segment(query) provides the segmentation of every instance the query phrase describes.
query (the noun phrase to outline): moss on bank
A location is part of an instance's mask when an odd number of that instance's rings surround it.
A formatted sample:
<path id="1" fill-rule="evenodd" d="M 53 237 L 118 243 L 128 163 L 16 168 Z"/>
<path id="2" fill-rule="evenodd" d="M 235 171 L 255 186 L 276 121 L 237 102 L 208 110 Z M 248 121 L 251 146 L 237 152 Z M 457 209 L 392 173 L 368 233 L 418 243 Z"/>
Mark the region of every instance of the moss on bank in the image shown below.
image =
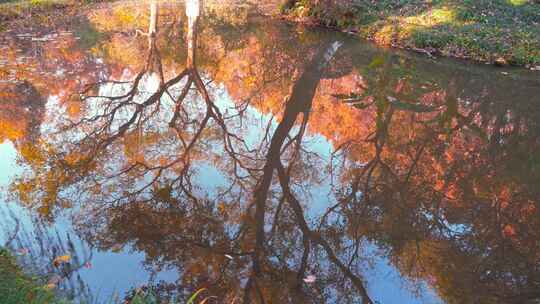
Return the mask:
<path id="1" fill-rule="evenodd" d="M 534 67 L 540 64 L 540 3 L 535 0 L 384 0 L 377 1 L 362 0 L 286 0 L 282 7 L 282 12 L 287 16 L 298 20 L 311 21 L 323 25 L 355 32 L 363 37 L 384 45 L 412 49 L 439 55 L 470 59 L 478 61 Z"/>
<path id="2" fill-rule="evenodd" d="M 13 257 L 7 250 L 0 248 L 0 299 L 2 304 L 51 304 L 62 303 L 55 299 L 54 293 L 46 288 L 48 287 L 39 284 L 37 280 L 23 273 Z"/>

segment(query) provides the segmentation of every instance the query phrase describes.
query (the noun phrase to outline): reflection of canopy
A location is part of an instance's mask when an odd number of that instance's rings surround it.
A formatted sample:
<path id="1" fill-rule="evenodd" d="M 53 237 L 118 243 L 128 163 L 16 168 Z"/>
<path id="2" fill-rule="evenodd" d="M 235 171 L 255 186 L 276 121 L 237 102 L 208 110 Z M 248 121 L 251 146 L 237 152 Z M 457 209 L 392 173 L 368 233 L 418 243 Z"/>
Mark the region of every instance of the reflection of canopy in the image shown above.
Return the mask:
<path id="1" fill-rule="evenodd" d="M 77 122 L 59 128 L 61 136 L 36 144 L 37 158 L 26 161 L 35 172 L 18 182 L 22 199 L 30 197 L 30 205 L 46 205 L 44 213 L 60 206 L 81 203 L 84 220 L 78 223 L 89 239 L 105 249 L 128 243 L 147 253 L 149 264 L 176 266 L 182 273 L 182 284 L 193 289 L 206 286 L 221 299 L 242 296 L 246 302 L 333 302 L 328 293 L 352 302 L 357 297 L 371 302 L 358 271 L 366 239 L 378 244 L 398 269 L 411 278 L 430 281 L 444 298 L 517 302 L 533 296 L 537 281 L 537 184 L 539 176 L 534 157 L 538 140 L 537 115 L 528 102 L 493 103 L 489 93 L 501 90 L 477 83 L 466 87 L 459 79 L 474 80 L 477 75 L 455 75 L 441 68 L 442 79 L 433 85 L 431 74 L 411 73 L 420 63 L 410 61 L 404 70 L 394 58 L 374 57 L 369 48 L 356 48 L 357 44 L 340 46 L 334 39 L 321 39 L 298 46 L 290 44 L 292 33 L 270 24 L 228 49 L 211 25 L 200 26 L 209 35 L 198 35 L 198 4 L 187 4 L 186 14 L 191 17 L 187 29 L 187 58 L 170 78 L 163 76 L 155 90 L 148 90 L 142 75 L 168 67 L 160 54 L 179 54 L 179 50 L 164 52 L 159 37 L 164 33 L 157 22 L 158 6 L 154 1 L 150 7 L 149 43 L 144 64 L 131 81 L 107 79 L 91 86 L 82 99 L 92 105 Z M 311 192 L 330 187 L 329 200 L 332 204 L 324 213 L 316 208 Z M 325 136 L 324 148 L 333 146 L 332 160 L 327 159 L 310 140 L 313 134 Z M 215 98 L 237 89 L 232 102 Z M 210 191 L 204 179 L 225 183 Z M 304 281 L 308 272 L 316 276 L 315 284 Z M 118 90 L 104 90 L 115 85 Z"/>
<path id="2" fill-rule="evenodd" d="M 2 93 L 0 100 L 0 143 L 6 139 L 16 142 L 20 140 L 27 141 L 32 141 L 39 137 L 39 129 L 44 111 L 44 101 L 37 90 L 28 82 L 23 82 L 12 85 L 1 85 L 0 90 Z"/>

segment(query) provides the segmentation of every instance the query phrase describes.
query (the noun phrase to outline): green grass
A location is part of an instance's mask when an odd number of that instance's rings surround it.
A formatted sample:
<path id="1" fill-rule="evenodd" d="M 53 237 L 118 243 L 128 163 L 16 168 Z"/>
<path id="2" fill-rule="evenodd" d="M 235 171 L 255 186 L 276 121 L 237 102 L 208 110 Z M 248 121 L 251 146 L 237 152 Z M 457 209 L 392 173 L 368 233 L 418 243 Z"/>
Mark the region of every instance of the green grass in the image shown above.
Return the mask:
<path id="1" fill-rule="evenodd" d="M 308 18 L 324 25 L 343 29 L 356 30 L 360 36 L 376 41 L 377 43 L 412 49 L 422 49 L 429 52 L 442 55 L 491 62 L 499 61 L 521 66 L 540 65 L 540 4 L 532 0 L 383 0 L 376 1 L 358 0 L 353 4 L 341 4 L 325 5 L 326 1 L 304 0 L 287 0 L 281 8 L 284 13 L 294 18 Z M 336 3 L 345 3 L 349 1 L 332 1 Z"/>
<path id="2" fill-rule="evenodd" d="M 129 298 L 129 304 L 180 304 L 182 303 L 173 299 L 160 299 L 160 297 L 155 296 L 153 291 L 149 290 L 151 291 L 135 291 L 133 295 Z M 189 299 L 184 304 L 202 304 L 209 303 L 207 302 L 214 297 L 205 297 L 202 295 L 206 290 L 205 288 L 201 288 L 191 295 Z"/>
<path id="3" fill-rule="evenodd" d="M 31 277 L 23 272 L 21 268 L 17 264 L 16 259 L 6 250 L 0 247 L 0 304 L 68 304 L 72 302 L 59 299 L 51 289 L 47 288 L 47 283 L 36 277 Z M 169 298 L 163 299 L 151 290 L 145 290 L 133 289 L 132 294 L 125 300 L 129 302 L 119 302 L 113 299 L 105 302 L 108 304 L 124 303 L 135 304 L 160 304 L 164 303 L 171 304 L 181 304 L 179 302 Z M 207 303 L 210 298 L 202 294 L 207 290 L 203 288 L 196 292 L 187 300 L 186 304 L 198 304 Z"/>
<path id="4" fill-rule="evenodd" d="M 0 299 L 2 304 L 58 304 L 62 302 L 56 300 L 53 292 L 47 289 L 44 285 L 40 284 L 36 278 L 32 278 L 22 272 L 20 268 L 16 263 L 15 259 L 7 250 L 0 248 Z"/>
<path id="5" fill-rule="evenodd" d="M 53 23 L 53 21 L 61 17 L 83 10 L 85 5 L 98 2 L 110 1 L 108 0 L 0 0 L 0 31 L 7 29 L 7 23 L 11 21 L 23 20 L 27 23 L 17 26 L 26 26 L 27 24 L 38 25 L 45 25 Z"/>
<path id="6" fill-rule="evenodd" d="M 65 8 L 69 6 L 73 6 L 75 3 L 69 0 L 25 0 L 21 1 L 6 1 L 0 2 L 0 24 L 15 19 L 19 19 L 31 17 L 36 17 L 36 23 L 39 23 L 40 16 L 45 17 L 51 10 Z"/>

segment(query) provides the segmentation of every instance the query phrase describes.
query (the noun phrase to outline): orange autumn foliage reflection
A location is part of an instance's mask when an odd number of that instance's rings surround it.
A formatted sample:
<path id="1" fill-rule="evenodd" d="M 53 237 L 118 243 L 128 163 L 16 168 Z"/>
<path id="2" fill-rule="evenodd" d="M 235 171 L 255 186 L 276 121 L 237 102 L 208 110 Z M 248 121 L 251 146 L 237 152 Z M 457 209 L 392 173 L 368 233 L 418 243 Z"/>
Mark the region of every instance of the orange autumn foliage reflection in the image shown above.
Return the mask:
<path id="1" fill-rule="evenodd" d="M 539 147 L 535 113 L 511 103 L 497 102 L 488 94 L 503 95 L 497 85 L 479 90 L 462 74 L 434 81 L 429 73 L 416 75 L 414 60 L 379 59 L 379 54 L 357 54 L 343 47 L 330 64 L 334 68 L 322 74 L 309 108 L 302 115 L 309 136 L 322 138 L 325 145 L 335 152 L 342 165 L 337 171 L 327 158 L 308 158 L 312 148 L 307 140 L 299 141 L 298 150 L 285 150 L 279 160 L 297 155 L 302 162 L 287 172 L 307 211 L 313 204 L 308 189 L 316 188 L 332 174 L 334 184 L 329 196 L 340 202 L 335 212 L 340 224 L 322 222 L 320 233 L 334 241 L 366 239 L 380 246 L 393 265 L 409 278 L 429 282 L 442 298 L 450 302 L 488 300 L 496 303 L 534 291 L 537 275 L 534 268 L 539 259 L 539 221 L 537 203 L 538 160 L 530 156 Z M 174 162 L 182 148 L 178 137 L 191 138 L 199 133 L 190 126 L 176 130 L 159 125 L 169 117 L 165 116 L 154 125 L 133 127 L 99 153 L 91 154 L 96 142 L 53 146 L 67 150 L 62 159 L 72 171 L 71 175 L 40 166 L 48 154 L 55 155 L 53 149 L 21 149 L 39 176 L 18 184 L 22 200 L 37 206 L 44 215 L 51 215 L 59 202 L 70 205 L 60 198 L 61 190 L 77 183 L 76 177 L 97 179 L 115 175 L 114 167 L 126 170 L 137 164 L 141 166 L 110 184 L 98 182 L 88 190 L 88 209 L 103 207 L 95 204 L 136 189 L 137 183 L 155 177 L 144 170 L 167 167 L 169 174 L 147 188 L 144 197 L 105 209 L 105 224 L 96 217 L 88 219 L 101 223 L 84 227 L 90 236 L 105 249 L 128 243 L 147 254 L 148 262 L 161 266 L 174 265 L 182 270 L 182 283 L 191 286 L 208 285 L 223 274 L 223 283 L 213 290 L 225 298 L 230 290 L 241 289 L 241 281 L 248 277 L 248 259 L 239 258 L 226 270 L 228 258 L 205 247 L 210 242 L 226 253 L 231 242 L 242 252 L 254 252 L 256 236 L 252 228 L 258 224 L 251 211 L 244 212 L 259 181 L 269 143 L 262 142 L 259 149 L 244 149 L 241 158 L 254 171 L 238 176 L 239 161 L 224 152 L 223 128 L 218 122 L 203 129 L 188 158 Z M 264 31 L 247 31 L 239 38 L 225 38 L 219 26 L 203 23 L 199 42 L 199 69 L 213 98 L 220 96 L 239 108 L 246 103 L 258 118 L 273 116 L 277 125 L 283 121 L 293 87 L 310 67 L 309 60 L 319 53 L 318 35 L 287 30 L 270 22 L 263 24 Z M 146 66 L 147 38 L 113 31 L 120 28 L 124 31 L 144 30 L 147 19 L 135 20 L 129 11 L 115 10 L 112 18 L 106 10 L 92 15 L 91 22 L 100 30 L 112 34 L 89 53 L 77 50 L 75 41 L 51 42 L 44 58 L 31 58 L 28 67 L 17 73 L 32 80 L 42 96 L 56 96 L 67 109 L 69 119 L 84 117 L 93 111 L 70 97 L 86 83 L 98 80 L 98 71 L 114 81 L 130 81 Z M 175 76 L 186 67 L 187 54 L 181 42 L 183 27 L 159 30 L 156 39 L 166 80 Z M 227 182 L 234 181 L 239 188 L 215 200 L 197 185 L 197 171 L 189 172 L 185 189 L 174 191 L 166 184 L 185 173 L 190 164 L 205 173 L 211 170 L 201 164 L 217 169 Z M 0 140 L 29 138 L 30 118 L 16 101 L 0 107 Z M 282 251 L 282 259 L 301 260 L 297 255 L 303 248 L 290 210 L 286 210 L 273 240 Z M 294 270 L 267 260 L 261 267 L 291 285 L 296 282 Z M 188 123 L 204 121 L 201 99 L 188 95 L 183 109 L 194 118 Z M 261 280 L 261 295 L 267 299 L 283 300 L 287 294 L 268 281 Z M 232 136 L 246 137 L 250 128 L 262 134 L 266 130 L 248 121 L 247 126 L 233 123 Z M 244 238 L 238 244 L 231 241 L 226 228 L 247 226 Z M 268 212 L 278 212 L 280 194 L 278 186 L 268 204 Z M 65 63 L 64 75 L 49 75 L 53 66 L 39 60 Z M 192 205 L 193 197 L 179 193 L 202 190 L 204 199 Z M 7 88 L 4 98 L 18 98 L 18 90 Z M 23 196 L 39 191 L 46 192 L 42 200 Z M 30 70 L 41 64 L 45 75 L 38 77 Z M 177 20 L 178 13 L 162 13 L 167 20 Z M 102 158 L 95 162 L 85 162 L 96 155 Z M 348 94 L 354 102 L 343 102 Z M 340 281 L 329 274 L 328 281 Z M 80 75 L 76 81 L 67 75 Z"/>

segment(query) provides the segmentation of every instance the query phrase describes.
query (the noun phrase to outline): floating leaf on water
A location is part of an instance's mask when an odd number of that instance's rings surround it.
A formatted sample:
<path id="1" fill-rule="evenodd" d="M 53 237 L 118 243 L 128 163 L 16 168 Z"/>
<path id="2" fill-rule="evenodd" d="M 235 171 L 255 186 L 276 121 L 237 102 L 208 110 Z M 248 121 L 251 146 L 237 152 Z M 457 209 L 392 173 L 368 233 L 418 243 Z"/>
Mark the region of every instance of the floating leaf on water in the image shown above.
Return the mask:
<path id="1" fill-rule="evenodd" d="M 310 275 L 306 276 L 303 280 L 304 282 L 309 283 L 314 283 L 316 280 L 316 276 L 313 275 Z"/>
<path id="2" fill-rule="evenodd" d="M 18 254 L 23 256 L 28 254 L 29 253 L 29 249 L 27 248 L 22 248 L 18 250 Z"/>
<path id="3" fill-rule="evenodd" d="M 51 283 L 48 284 L 44 286 L 46 288 L 44 289 L 51 290 L 52 290 L 56 288 L 56 285 Z"/>
<path id="4" fill-rule="evenodd" d="M 123 248 L 121 244 L 117 244 L 113 245 L 110 249 L 112 249 L 110 250 L 114 252 L 118 252 L 122 250 L 122 248 Z"/>
<path id="5" fill-rule="evenodd" d="M 62 255 L 64 256 L 60 256 L 55 259 L 62 262 L 69 262 L 71 260 L 71 256 L 69 255 Z"/>
<path id="6" fill-rule="evenodd" d="M 63 256 L 56 257 L 53 261 L 53 265 L 57 267 L 63 263 L 67 263 L 71 260 L 71 256 L 69 255 L 61 255 Z"/>

